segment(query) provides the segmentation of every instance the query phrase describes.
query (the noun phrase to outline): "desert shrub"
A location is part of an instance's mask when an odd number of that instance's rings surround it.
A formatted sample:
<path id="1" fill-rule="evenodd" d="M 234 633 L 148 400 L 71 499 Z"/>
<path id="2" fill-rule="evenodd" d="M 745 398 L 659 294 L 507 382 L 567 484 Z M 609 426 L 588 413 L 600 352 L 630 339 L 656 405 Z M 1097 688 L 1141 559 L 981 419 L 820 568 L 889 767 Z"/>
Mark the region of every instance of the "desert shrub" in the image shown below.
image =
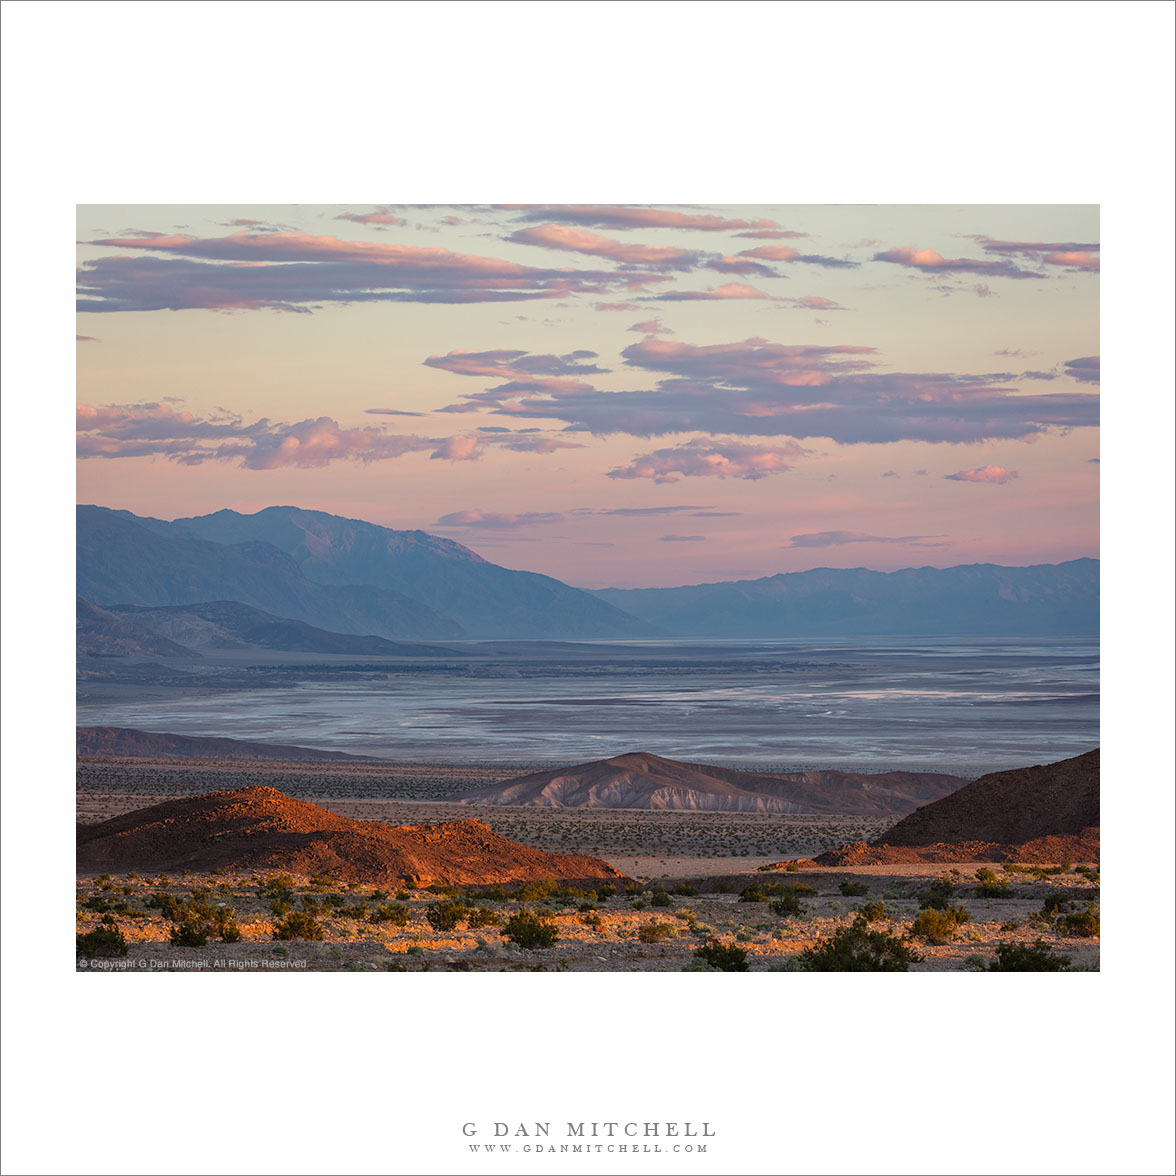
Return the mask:
<path id="1" fill-rule="evenodd" d="M 606 901 L 616 895 L 617 891 L 617 886 L 610 884 L 597 887 L 597 896 L 599 901 Z"/>
<path id="2" fill-rule="evenodd" d="M 654 920 L 639 928 L 637 938 L 644 943 L 656 943 L 670 939 L 677 938 L 678 933 L 676 927 L 671 923 Z"/>
<path id="3" fill-rule="evenodd" d="M 294 896 L 294 879 L 288 874 L 273 874 L 266 877 L 258 885 L 258 892 L 261 897 L 277 902 L 292 903 Z"/>
<path id="4" fill-rule="evenodd" d="M 955 884 L 948 878 L 938 878 L 916 892 L 916 897 L 921 909 L 947 910 L 951 905 L 951 901 L 955 893 Z"/>
<path id="5" fill-rule="evenodd" d="M 665 891 L 659 889 L 652 894 L 650 901 L 651 906 L 660 908 L 669 907 L 672 901 L 670 895 Z"/>
<path id="6" fill-rule="evenodd" d="M 335 887 L 336 883 L 329 875 L 321 874 L 314 874 L 309 879 L 309 885 L 317 889 L 331 889 Z"/>
<path id="7" fill-rule="evenodd" d="M 549 880 L 522 883 L 515 896 L 519 901 L 526 902 L 543 900 L 553 895 L 557 889 L 556 882 Z"/>
<path id="8" fill-rule="evenodd" d="M 965 958 L 964 964 L 967 969 L 975 971 L 982 971 L 987 970 L 986 962 L 984 957 L 977 953 L 972 953 Z"/>
<path id="9" fill-rule="evenodd" d="M 1081 910 L 1063 915 L 1058 922 L 1058 929 L 1070 936 L 1086 938 L 1098 937 L 1100 933 L 1100 912 L 1097 906 L 1090 904 Z"/>
<path id="10" fill-rule="evenodd" d="M 480 897 L 485 900 L 501 902 L 508 900 L 508 895 L 505 889 L 500 885 L 496 885 L 487 888 L 482 892 Z"/>
<path id="11" fill-rule="evenodd" d="M 739 897 L 739 902 L 754 903 L 758 903 L 766 901 L 766 895 L 764 889 L 759 886 L 748 886 L 743 889 Z"/>
<path id="12" fill-rule="evenodd" d="M 583 916 L 580 921 L 585 925 L 596 931 L 600 931 L 604 925 L 603 921 L 597 912 L 595 910 Z"/>
<path id="13" fill-rule="evenodd" d="M 101 914 L 110 913 L 124 915 L 133 915 L 132 910 L 124 900 L 106 898 L 99 894 L 94 894 L 81 903 L 82 909 Z"/>
<path id="14" fill-rule="evenodd" d="M 806 912 L 800 901 L 801 893 L 811 893 L 811 888 L 805 887 L 786 887 L 780 892 L 780 897 L 770 903 L 770 908 L 777 916 L 803 916 Z"/>
<path id="15" fill-rule="evenodd" d="M 941 945 L 950 942 L 957 928 L 971 919 L 970 913 L 963 907 L 949 907 L 942 909 L 928 907 L 924 908 L 911 925 L 911 932 L 933 944 Z"/>
<path id="16" fill-rule="evenodd" d="M 76 936 L 76 953 L 88 959 L 124 957 L 129 953 L 125 937 L 112 916 L 106 915 L 100 921 L 99 925 L 88 932 Z"/>
<path id="17" fill-rule="evenodd" d="M 646 908 L 647 904 L 643 899 L 639 899 L 631 903 L 631 909 L 636 910 L 642 910 Z"/>
<path id="18" fill-rule="evenodd" d="M 431 926 L 438 931 L 452 931 L 468 917 L 469 907 L 463 902 L 446 901 L 430 905 L 426 911 L 426 918 Z"/>
<path id="19" fill-rule="evenodd" d="M 725 880 L 720 879 L 711 883 L 710 889 L 712 893 L 721 894 L 727 894 L 734 893 L 735 888 L 733 884 Z"/>
<path id="20" fill-rule="evenodd" d="M 1051 894 L 1046 896 L 1040 912 L 1040 917 L 1045 920 L 1051 920 L 1060 913 L 1071 909 L 1073 905 L 1069 898 L 1060 894 Z"/>
<path id="21" fill-rule="evenodd" d="M 847 881 L 840 882 L 839 889 L 842 896 L 849 897 L 858 897 L 863 896 L 869 893 L 869 888 L 867 884 L 861 882 Z"/>
<path id="22" fill-rule="evenodd" d="M 173 894 L 157 893 L 145 899 L 144 906 L 150 909 L 158 909 L 164 917 L 177 922 L 182 916 L 182 905 Z"/>
<path id="23" fill-rule="evenodd" d="M 141 877 L 136 871 L 129 871 L 124 876 L 126 881 L 132 882 L 137 880 Z M 219 870 L 214 870 L 213 873 L 219 873 Z"/>
<path id="24" fill-rule="evenodd" d="M 879 901 L 864 904 L 857 913 L 857 917 L 863 919 L 867 924 L 885 919 L 887 914 L 884 902 Z"/>
<path id="25" fill-rule="evenodd" d="M 322 927 L 311 915 L 304 911 L 291 911 L 285 918 L 275 926 L 273 933 L 274 939 L 285 940 L 302 939 L 320 941 L 324 939 L 324 932 Z"/>
<path id="26" fill-rule="evenodd" d="M 222 906 L 217 908 L 213 918 L 213 925 L 218 935 L 222 941 L 227 943 L 238 942 L 242 936 L 237 920 L 235 911 L 232 907 Z"/>
<path id="27" fill-rule="evenodd" d="M 880 930 L 870 930 L 865 920 L 859 916 L 850 924 L 799 954 L 799 967 L 805 971 L 874 972 L 908 971 L 912 963 L 920 962 L 923 957 L 914 950 L 906 939 L 889 935 Z"/>
<path id="28" fill-rule="evenodd" d="M 580 903 L 577 909 L 579 913 L 587 913 L 596 910 L 596 904 L 592 901 L 585 901 Z"/>
<path id="29" fill-rule="evenodd" d="M 699 892 L 697 887 L 689 884 L 680 884 L 673 887 L 672 893 L 677 895 L 686 896 L 696 896 Z"/>
<path id="30" fill-rule="evenodd" d="M 982 868 L 977 870 L 975 876 L 977 883 L 977 893 L 980 897 L 993 898 L 1004 897 L 1008 892 L 1008 880 L 1000 878 L 992 869 Z"/>
<path id="31" fill-rule="evenodd" d="M 506 938 L 526 950 L 542 949 L 550 947 L 558 936 L 556 924 L 551 920 L 523 910 L 511 917 L 506 924 L 503 933 Z"/>
<path id="32" fill-rule="evenodd" d="M 207 945 L 210 929 L 208 923 L 197 916 L 186 914 L 181 921 L 172 925 L 169 936 L 169 941 L 172 946 L 195 947 L 203 947 Z"/>
<path id="33" fill-rule="evenodd" d="M 320 914 L 324 908 L 318 899 L 308 894 L 301 897 L 301 905 L 302 909 L 312 916 Z"/>
<path id="34" fill-rule="evenodd" d="M 332 912 L 336 918 L 345 919 L 366 920 L 369 914 L 367 906 L 363 902 L 354 906 L 337 908 Z"/>
<path id="35" fill-rule="evenodd" d="M 409 911 L 406 905 L 398 903 L 379 904 L 370 914 L 368 918 L 371 923 L 390 923 L 396 926 L 405 926 L 409 920 Z"/>
<path id="36" fill-rule="evenodd" d="M 338 909 L 344 906 L 346 902 L 346 896 L 340 893 L 331 893 L 323 896 L 322 903 L 324 909 Z"/>
<path id="37" fill-rule="evenodd" d="M 1054 972 L 1067 970 L 1071 962 L 1071 958 L 1065 955 L 1057 954 L 1039 938 L 1033 945 L 1002 943 L 996 947 L 996 959 L 989 964 L 988 971 L 1041 972 Z"/>
<path id="38" fill-rule="evenodd" d="M 723 970 L 712 965 L 703 959 L 694 959 L 682 968 L 682 972 L 707 972 L 716 973 Z"/>
<path id="39" fill-rule="evenodd" d="M 279 919 L 283 918 L 293 910 L 292 904 L 284 900 L 279 899 L 273 901 L 268 904 L 267 908 L 274 917 Z"/>
<path id="40" fill-rule="evenodd" d="M 470 929 L 498 926 L 502 925 L 502 918 L 494 911 L 487 908 L 476 908 L 469 911 L 467 919 L 467 924 Z"/>
<path id="41" fill-rule="evenodd" d="M 745 950 L 734 945 L 726 945 L 716 939 L 708 942 L 697 948 L 693 954 L 695 959 L 718 971 L 726 971 L 742 972 L 750 970 L 747 960 L 747 954 Z"/>

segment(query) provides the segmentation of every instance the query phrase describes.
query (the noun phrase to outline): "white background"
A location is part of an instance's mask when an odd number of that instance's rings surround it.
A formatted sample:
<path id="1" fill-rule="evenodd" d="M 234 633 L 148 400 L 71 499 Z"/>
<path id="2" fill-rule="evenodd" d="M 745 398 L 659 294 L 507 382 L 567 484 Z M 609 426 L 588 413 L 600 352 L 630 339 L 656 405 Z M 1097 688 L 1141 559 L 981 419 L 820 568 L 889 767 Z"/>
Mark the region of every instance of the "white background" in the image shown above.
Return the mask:
<path id="1" fill-rule="evenodd" d="M 4 6 L 4 903 L 6 1172 L 683 1172 L 1171 1172 L 1172 1054 L 1172 6 L 1167 3 L 10 3 Z M 522 199 L 543 202 L 1102 203 L 1104 308 L 1104 932 L 1102 974 L 1063 976 L 544 975 L 76 976 L 68 921 L 73 902 L 72 289 L 74 206 L 78 203 L 463 202 Z M 707 1119 L 718 1133 L 708 1158 L 470 1158 L 462 1122 Z"/>

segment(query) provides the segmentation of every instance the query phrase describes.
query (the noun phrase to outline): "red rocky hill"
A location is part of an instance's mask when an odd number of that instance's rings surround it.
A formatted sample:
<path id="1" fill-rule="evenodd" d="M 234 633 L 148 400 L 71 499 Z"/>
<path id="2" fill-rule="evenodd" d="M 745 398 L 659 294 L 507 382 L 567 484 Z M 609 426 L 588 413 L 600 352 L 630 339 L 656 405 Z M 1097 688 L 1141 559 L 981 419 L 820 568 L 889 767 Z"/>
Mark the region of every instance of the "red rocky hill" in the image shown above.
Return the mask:
<path id="1" fill-rule="evenodd" d="M 239 790 L 198 795 L 135 811 L 94 826 L 79 827 L 77 834 L 77 865 L 79 872 L 237 869 L 282 871 L 305 876 L 323 872 L 341 881 L 394 884 L 410 881 L 422 886 L 434 883 L 487 884 L 549 879 L 564 880 L 616 879 L 625 877 L 604 861 L 590 856 L 547 853 L 501 837 L 478 819 L 414 826 L 392 826 L 379 822 L 350 820 L 267 787 L 248 787 Z"/>

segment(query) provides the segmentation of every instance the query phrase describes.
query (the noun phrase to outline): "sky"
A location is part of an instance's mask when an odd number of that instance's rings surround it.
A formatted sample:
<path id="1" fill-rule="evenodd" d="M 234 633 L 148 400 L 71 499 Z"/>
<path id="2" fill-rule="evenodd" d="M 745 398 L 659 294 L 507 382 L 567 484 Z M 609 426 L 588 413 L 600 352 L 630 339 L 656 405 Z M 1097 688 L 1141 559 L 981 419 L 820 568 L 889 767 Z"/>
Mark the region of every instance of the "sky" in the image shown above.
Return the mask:
<path id="1" fill-rule="evenodd" d="M 662 586 L 750 578 L 811 568 L 1050 563 L 1099 554 L 1099 208 L 1091 205 L 83 205 L 78 207 L 78 500 L 165 519 L 286 504 L 452 537 L 496 563 L 545 573 L 584 587 Z"/>

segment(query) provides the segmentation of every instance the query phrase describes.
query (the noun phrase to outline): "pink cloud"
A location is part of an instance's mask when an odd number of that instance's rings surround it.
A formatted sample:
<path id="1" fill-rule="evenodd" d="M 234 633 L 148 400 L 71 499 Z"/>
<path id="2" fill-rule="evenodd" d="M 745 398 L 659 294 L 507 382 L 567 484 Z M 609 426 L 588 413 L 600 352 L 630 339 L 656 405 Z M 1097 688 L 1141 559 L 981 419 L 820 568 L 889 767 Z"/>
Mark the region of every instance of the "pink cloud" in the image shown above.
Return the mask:
<path id="1" fill-rule="evenodd" d="M 678 248 L 621 242 L 580 228 L 565 225 L 547 224 L 517 231 L 506 238 L 513 242 L 569 251 L 606 258 L 619 263 L 674 268 L 689 268 L 697 263 L 698 253 Z"/>
<path id="2" fill-rule="evenodd" d="M 674 334 L 673 330 L 663 325 L 659 319 L 653 319 L 636 323 L 627 328 L 628 331 L 649 335 L 666 334 Z"/>
<path id="3" fill-rule="evenodd" d="M 383 206 L 365 214 L 343 213 L 338 215 L 334 219 L 344 220 L 356 223 L 380 226 L 407 226 L 407 220 L 391 213 L 388 206 Z"/>
<path id="4" fill-rule="evenodd" d="M 760 229 L 739 232 L 735 234 L 737 237 L 749 239 L 792 239 L 809 237 L 807 233 L 783 230 Z"/>
<path id="5" fill-rule="evenodd" d="M 430 456 L 432 460 L 442 460 L 458 461 L 475 460 L 480 454 L 481 439 L 475 436 L 454 435 L 445 439 Z"/>
<path id="6" fill-rule="evenodd" d="M 705 267 L 722 273 L 739 274 L 754 274 L 759 276 L 774 277 L 780 276 L 769 267 L 749 258 L 740 256 L 723 256 L 704 263 Z"/>
<path id="7" fill-rule="evenodd" d="M 791 262 L 812 264 L 828 268 L 856 268 L 860 263 L 847 259 L 815 254 L 803 254 L 793 247 L 782 245 L 767 245 L 739 252 L 740 257 L 782 262 Z"/>
<path id="8" fill-rule="evenodd" d="M 855 531 L 823 531 L 792 536 L 785 548 L 822 548 L 855 543 L 906 544 L 917 546 L 944 546 L 945 544 L 932 541 L 942 539 L 943 535 L 912 535 L 896 537 L 886 537 Z"/>
<path id="9" fill-rule="evenodd" d="M 783 298 L 779 300 L 797 308 L 819 312 L 844 311 L 846 308 L 833 300 L 819 296 L 804 296 L 795 298 Z"/>
<path id="10" fill-rule="evenodd" d="M 1008 482 L 1018 477 L 1018 473 L 993 465 L 986 466 L 945 475 L 945 479 L 963 482 L 1000 485 Z"/>
<path id="11" fill-rule="evenodd" d="M 1014 278 L 1028 278 L 1041 276 L 1020 269 L 1005 257 L 998 260 L 984 260 L 960 258 L 952 259 L 945 258 L 934 249 L 920 249 L 914 246 L 904 246 L 873 254 L 874 260 L 888 262 L 927 271 L 948 272 L 979 272 Z"/>
<path id="12" fill-rule="evenodd" d="M 480 511 L 475 509 L 459 511 L 444 515 L 438 519 L 436 525 L 496 530 L 514 529 L 520 527 L 556 523 L 565 521 L 566 516 L 557 512 L 526 512 L 519 514 Z"/>
<path id="13" fill-rule="evenodd" d="M 771 296 L 749 285 L 737 283 L 728 283 L 717 288 L 704 291 L 678 291 L 652 296 L 648 301 L 684 301 L 707 300 L 755 299 L 770 300 Z"/>
<path id="14" fill-rule="evenodd" d="M 766 230 L 779 231 L 779 225 L 772 220 L 762 219 L 753 221 L 723 217 L 718 215 L 689 213 L 675 210 L 619 205 L 551 205 L 502 204 L 493 206 L 502 210 L 523 212 L 519 220 L 530 221 L 557 219 L 566 223 L 623 229 L 634 228 L 670 228 L 706 231 L 747 230 Z"/>
<path id="15" fill-rule="evenodd" d="M 171 309 L 270 309 L 309 311 L 305 303 L 393 301 L 448 303 L 554 298 L 577 292 L 604 293 L 615 287 L 632 290 L 669 279 L 663 275 L 620 270 L 593 271 L 564 268 L 538 268 L 496 258 L 453 252 L 444 248 L 369 241 L 345 241 L 333 236 L 291 232 L 235 232 L 222 237 L 198 238 L 185 234 L 104 238 L 87 243 L 130 250 L 149 256 L 106 256 L 87 263 L 78 272 L 79 310 L 93 312 Z"/>
<path id="16" fill-rule="evenodd" d="M 791 441 L 781 447 L 739 442 L 728 439 L 698 439 L 635 457 L 630 465 L 609 471 L 607 476 L 616 479 L 649 479 L 659 484 L 677 482 L 683 477 L 712 477 L 756 480 L 792 469 L 790 461 L 809 452 Z"/>
<path id="17" fill-rule="evenodd" d="M 1100 270 L 1100 257 L 1088 252 L 1074 251 L 1064 251 L 1046 254 L 1043 259 L 1046 264 L 1061 266 L 1083 270 Z"/>

